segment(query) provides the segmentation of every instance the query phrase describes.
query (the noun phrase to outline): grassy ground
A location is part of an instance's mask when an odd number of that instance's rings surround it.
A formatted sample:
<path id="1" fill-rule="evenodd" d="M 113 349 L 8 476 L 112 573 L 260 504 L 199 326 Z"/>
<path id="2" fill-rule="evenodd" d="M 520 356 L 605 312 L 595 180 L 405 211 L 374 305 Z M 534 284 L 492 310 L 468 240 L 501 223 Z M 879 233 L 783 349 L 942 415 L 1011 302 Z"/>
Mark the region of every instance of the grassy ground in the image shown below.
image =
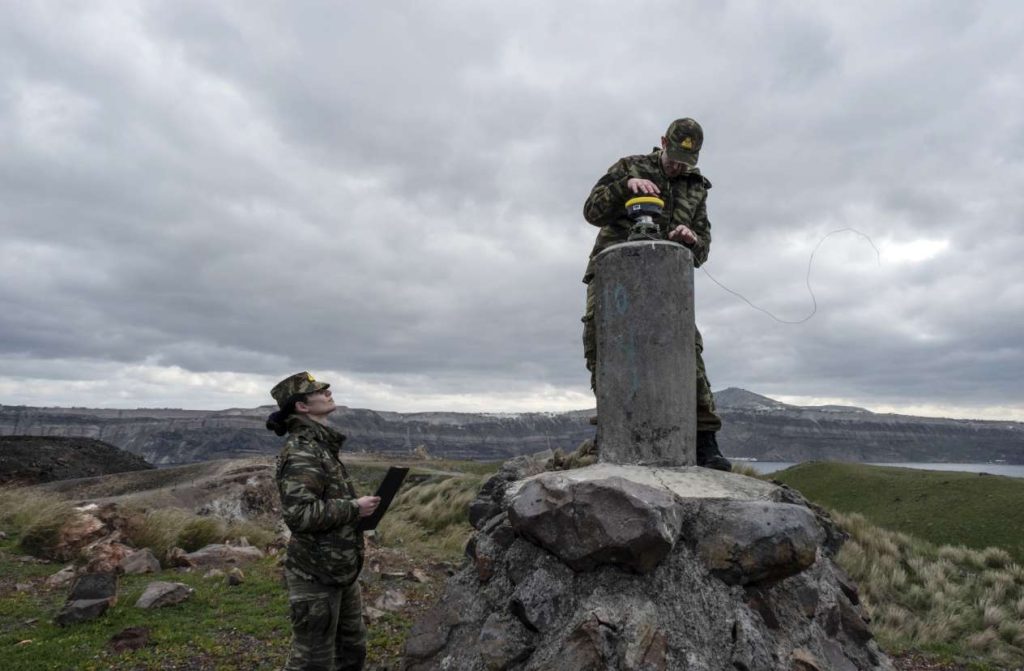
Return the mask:
<path id="1" fill-rule="evenodd" d="M 801 490 L 807 497 L 836 511 L 836 520 L 852 536 L 837 559 L 859 584 L 883 650 L 900 656 L 898 669 L 1013 669 L 1024 665 L 1024 570 L 1014 554 L 1020 545 L 1021 483 L 995 477 L 837 464 L 813 464 L 790 469 L 775 476 Z M 270 557 L 246 568 L 246 582 L 238 587 L 169 569 L 158 575 L 123 577 L 118 604 L 99 620 L 62 630 L 51 623 L 68 590 L 46 590 L 41 583 L 63 565 L 24 559 L 23 532 L 46 528 L 69 508 L 49 491 L 35 499 L 0 489 L 0 529 L 13 535 L 0 543 L 0 668 L 6 670 L 71 669 L 157 670 L 272 669 L 281 667 L 289 644 L 287 601 L 277 560 Z M 433 579 L 425 584 L 399 580 L 368 580 L 364 586 L 365 602 L 371 606 L 384 591 L 398 588 L 411 603 L 369 624 L 370 669 L 397 669 L 402 644 L 413 621 L 439 594 L 446 573 L 442 562 L 458 562 L 469 531 L 465 509 L 484 477 L 498 465 L 432 461 L 416 468 L 379 528 L 366 562 L 396 575 L 416 567 L 428 570 Z M 205 541 L 238 536 L 242 530 L 178 511 L 152 510 L 137 520 L 131 532 L 161 548 L 198 534 Z M 196 590 L 194 597 L 179 606 L 149 612 L 133 608 L 145 585 L 152 580 L 184 581 Z M 139 651 L 113 652 L 107 641 L 126 627 L 148 627 L 153 645 Z M 385 462 L 356 459 L 350 469 L 361 493 L 372 491 L 384 474 Z M 251 540 L 271 531 L 247 529 Z M 927 662 L 902 663 L 924 652 Z M 943 535 L 924 540 L 939 526 Z M 1007 532 L 1006 526 L 1016 525 L 1017 535 Z"/>
<path id="2" fill-rule="evenodd" d="M 808 498 L 830 509 L 847 513 L 858 513 L 874 524 L 895 531 L 902 532 L 938 545 L 963 545 L 969 548 L 982 549 L 992 546 L 1006 549 L 1017 563 L 1024 564 L 1024 479 L 967 473 L 931 471 L 844 463 L 813 462 L 792 467 L 770 476 L 797 489 Z"/>
<path id="3" fill-rule="evenodd" d="M 202 579 L 202 573 L 167 569 L 156 575 L 122 577 L 118 604 L 96 621 L 61 629 L 51 622 L 66 598 L 67 588 L 48 590 L 42 582 L 64 565 L 25 557 L 24 537 L 47 530 L 71 509 L 50 491 L 0 490 L 0 526 L 10 537 L 0 542 L 0 652 L 2 671 L 93 669 L 148 670 L 280 669 L 290 644 L 287 597 L 278 560 L 272 556 L 245 567 L 246 579 L 242 585 L 230 588 L 222 579 Z M 430 463 L 429 468 L 416 468 L 369 545 L 365 565 L 380 571 L 364 571 L 364 604 L 371 605 L 388 590 L 399 590 L 409 604 L 372 621 L 368 627 L 369 669 L 397 669 L 406 634 L 417 616 L 436 600 L 449 570 L 458 562 L 470 530 L 466 517 L 467 505 L 483 481 L 479 473 L 493 470 L 496 465 Z M 134 515 L 127 530 L 134 545 L 153 547 L 159 552 L 175 545 L 215 542 L 245 534 L 253 542 L 273 539 L 271 529 L 231 525 L 176 509 L 160 509 Z M 158 580 L 187 583 L 196 593 L 181 605 L 152 611 L 137 609 L 133 605 L 149 582 Z M 108 644 L 113 635 L 129 627 L 148 627 L 153 644 L 141 650 L 115 653 Z M 372 491 L 383 476 L 386 463 L 359 463 L 349 469 L 360 491 Z M 418 567 L 431 578 L 427 583 L 392 578 Z M 456 475 L 436 475 L 441 469 Z"/>
<path id="4" fill-rule="evenodd" d="M 865 603 L 872 616 L 872 628 L 885 651 L 897 654 L 923 651 L 929 659 L 973 669 L 1024 669 L 1024 480 L 1005 477 L 838 463 L 807 463 L 770 476 L 801 491 L 809 499 L 832 510 L 837 523 L 852 536 L 836 559 L 860 585 Z"/>

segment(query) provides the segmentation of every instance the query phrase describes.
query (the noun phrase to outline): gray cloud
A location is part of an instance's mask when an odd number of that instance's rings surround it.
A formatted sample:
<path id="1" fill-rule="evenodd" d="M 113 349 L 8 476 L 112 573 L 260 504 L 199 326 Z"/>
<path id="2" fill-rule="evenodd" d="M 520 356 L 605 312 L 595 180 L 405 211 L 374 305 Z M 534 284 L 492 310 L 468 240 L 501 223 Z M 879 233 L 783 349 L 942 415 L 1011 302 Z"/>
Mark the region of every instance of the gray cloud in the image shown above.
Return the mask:
<path id="1" fill-rule="evenodd" d="M 1013 3 L 879 3 L 869 8 L 724 3 L 719 7 L 651 1 L 623 9 L 621 3 L 482 5 L 468 2 L 394 3 L 381 7 L 316 2 L 257 7 L 249 3 L 92 3 L 83 7 L 40 3 L 0 9 L 0 386 L 0 402 L 220 406 L 265 402 L 262 386 L 298 368 L 328 371 L 347 381 L 352 403 L 398 408 L 579 408 L 590 403 L 579 341 L 584 286 L 579 281 L 596 230 L 582 222 L 581 204 L 593 183 L 618 156 L 650 150 L 671 118 L 691 114 L 706 126 L 702 168 L 714 183 L 708 204 L 716 238 L 708 270 L 728 286 L 786 319 L 804 317 L 811 307 L 804 283 L 808 254 L 828 231 L 852 227 L 872 237 L 882 256 L 855 234 L 833 235 L 817 253 L 812 276 L 819 314 L 801 326 L 780 326 L 698 275 L 698 310 L 712 382 L 799 399 L 839 399 L 871 407 L 1024 417 L 1023 286 L 1017 266 L 1023 248 L 1024 52 L 1014 31 L 1024 12 Z M 145 380 L 136 393 L 121 389 L 132 378 Z"/>

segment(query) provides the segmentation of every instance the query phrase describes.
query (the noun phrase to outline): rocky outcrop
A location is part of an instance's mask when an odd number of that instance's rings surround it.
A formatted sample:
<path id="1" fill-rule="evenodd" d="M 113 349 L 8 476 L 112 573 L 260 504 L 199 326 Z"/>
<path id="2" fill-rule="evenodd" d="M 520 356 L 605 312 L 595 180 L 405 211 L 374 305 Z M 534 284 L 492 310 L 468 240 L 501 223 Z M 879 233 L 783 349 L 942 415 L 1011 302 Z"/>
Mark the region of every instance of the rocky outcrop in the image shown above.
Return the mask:
<path id="1" fill-rule="evenodd" d="M 523 458 L 508 464 L 482 491 L 475 505 L 477 530 L 467 548 L 468 562 L 447 584 L 442 599 L 415 624 L 406 642 L 405 668 L 414 671 L 430 669 L 691 670 L 789 671 L 793 669 L 890 669 L 890 663 L 874 642 L 853 585 L 831 559 L 842 537 L 828 518 L 806 504 L 797 493 L 756 479 L 694 467 L 662 468 L 601 464 L 565 471 L 536 473 L 536 465 Z"/>

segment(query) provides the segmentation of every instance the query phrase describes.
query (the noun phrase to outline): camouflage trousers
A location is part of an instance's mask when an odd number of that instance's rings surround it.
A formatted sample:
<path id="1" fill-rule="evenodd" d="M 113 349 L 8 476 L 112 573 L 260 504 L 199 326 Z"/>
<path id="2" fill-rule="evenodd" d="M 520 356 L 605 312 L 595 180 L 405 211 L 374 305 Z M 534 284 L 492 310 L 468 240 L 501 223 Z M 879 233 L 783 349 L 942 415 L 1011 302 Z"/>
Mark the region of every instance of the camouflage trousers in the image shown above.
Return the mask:
<path id="1" fill-rule="evenodd" d="M 293 641 L 285 671 L 357 671 L 363 669 L 366 652 L 366 630 L 363 622 L 360 586 L 357 580 L 346 586 L 326 585 L 304 579 L 287 568 L 285 572 L 289 594 L 290 616 L 293 629 Z"/>
<path id="2" fill-rule="evenodd" d="M 713 396 L 702 356 L 703 342 L 701 334 L 695 327 L 696 360 L 696 415 L 697 431 L 707 431 L 716 432 L 721 429 L 722 422 L 716 411 Z M 596 328 L 594 322 L 596 300 L 593 281 L 587 284 L 586 311 L 582 319 L 584 325 L 583 336 L 584 353 L 587 368 L 591 374 L 591 388 L 596 391 L 597 346 L 596 339 Z"/>

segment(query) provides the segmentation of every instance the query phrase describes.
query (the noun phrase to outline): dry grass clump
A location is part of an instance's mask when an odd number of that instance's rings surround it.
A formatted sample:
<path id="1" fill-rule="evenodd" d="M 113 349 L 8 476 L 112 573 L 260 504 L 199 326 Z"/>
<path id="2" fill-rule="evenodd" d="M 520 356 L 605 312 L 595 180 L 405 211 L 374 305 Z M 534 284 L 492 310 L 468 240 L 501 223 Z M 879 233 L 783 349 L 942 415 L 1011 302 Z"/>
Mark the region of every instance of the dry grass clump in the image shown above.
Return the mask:
<path id="1" fill-rule="evenodd" d="M 61 527 L 75 515 L 74 507 L 68 501 L 52 495 L 46 495 L 23 488 L 0 489 L 0 522 L 10 531 L 20 534 L 19 546 L 27 553 L 38 556 L 50 556 L 58 540 Z"/>
<path id="2" fill-rule="evenodd" d="M 270 544 L 275 538 L 274 531 L 252 522 L 229 523 L 220 518 L 198 515 L 179 508 L 164 508 L 150 511 L 138 518 L 126 532 L 132 545 L 139 548 L 148 547 L 157 557 L 164 559 L 172 548 L 179 547 L 189 553 L 210 544 L 236 540 L 244 537 L 253 545 L 258 547 Z"/>
<path id="3" fill-rule="evenodd" d="M 766 479 L 756 469 L 751 466 L 741 462 L 733 462 L 731 471 L 732 473 L 760 479 Z"/>
<path id="4" fill-rule="evenodd" d="M 978 551 L 961 546 L 936 546 L 912 537 L 873 526 L 860 514 L 833 513 L 834 520 L 851 536 L 838 555 L 839 564 L 860 584 L 864 603 L 872 617 L 872 627 L 884 648 L 892 652 L 911 649 L 948 651 L 951 643 L 958 646 L 958 654 L 996 664 L 1014 666 L 1024 662 L 1024 573 L 1007 552 L 997 547 Z"/>
<path id="5" fill-rule="evenodd" d="M 415 546 L 430 555 L 450 557 L 461 552 L 472 530 L 468 522 L 468 505 L 473 500 L 483 481 L 483 477 L 467 476 L 463 477 L 450 477 L 439 480 L 432 479 L 403 489 L 393 503 L 378 528 L 378 538 L 382 544 L 396 546 Z"/>

